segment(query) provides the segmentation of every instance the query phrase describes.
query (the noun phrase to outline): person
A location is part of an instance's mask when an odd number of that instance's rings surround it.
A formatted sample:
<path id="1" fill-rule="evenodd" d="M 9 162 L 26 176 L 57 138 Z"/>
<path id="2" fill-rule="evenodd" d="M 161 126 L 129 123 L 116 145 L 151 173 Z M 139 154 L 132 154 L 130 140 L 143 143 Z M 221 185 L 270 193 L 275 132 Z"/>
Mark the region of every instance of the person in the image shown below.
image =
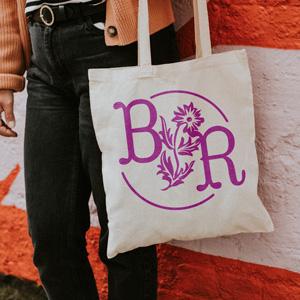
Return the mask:
<path id="1" fill-rule="evenodd" d="M 101 230 L 99 240 L 99 257 L 108 269 L 108 300 L 157 300 L 157 260 L 156 245 L 142 247 L 120 254 L 108 260 L 106 253 L 109 231 L 101 169 L 101 152 L 98 147 L 92 122 L 89 99 L 88 68 L 107 68 L 137 65 L 137 14 L 138 0 L 60 0 L 26 0 L 0 0 L 0 110 L 2 118 L 0 122 L 0 135 L 7 137 L 18 137 L 15 130 L 14 101 L 14 93 L 23 90 L 27 79 L 27 95 L 24 141 L 24 173 L 26 196 L 26 209 L 28 220 L 28 231 L 34 247 L 33 263 L 37 267 L 42 284 L 48 298 L 52 300 L 90 300 L 99 299 L 94 276 L 88 258 L 85 235 L 90 226 L 90 216 L 88 202 L 92 192 L 96 206 Z M 179 61 L 179 57 L 174 26 L 175 20 L 170 0 L 149 0 L 149 7 L 151 43 L 151 52 L 153 64 L 161 64 Z"/>

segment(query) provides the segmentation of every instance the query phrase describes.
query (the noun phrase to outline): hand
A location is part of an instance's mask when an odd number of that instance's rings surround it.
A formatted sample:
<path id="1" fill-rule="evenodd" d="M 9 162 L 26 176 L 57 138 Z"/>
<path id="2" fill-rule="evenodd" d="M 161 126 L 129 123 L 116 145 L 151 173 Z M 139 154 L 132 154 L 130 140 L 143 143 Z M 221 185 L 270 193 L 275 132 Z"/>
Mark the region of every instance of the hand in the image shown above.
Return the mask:
<path id="1" fill-rule="evenodd" d="M 14 100 L 14 95 L 12 90 L 0 90 L 0 135 L 8 137 L 17 137 L 17 133 L 11 129 L 15 127 L 15 119 L 13 110 Z M 2 119 L 3 111 L 4 113 L 6 122 Z"/>

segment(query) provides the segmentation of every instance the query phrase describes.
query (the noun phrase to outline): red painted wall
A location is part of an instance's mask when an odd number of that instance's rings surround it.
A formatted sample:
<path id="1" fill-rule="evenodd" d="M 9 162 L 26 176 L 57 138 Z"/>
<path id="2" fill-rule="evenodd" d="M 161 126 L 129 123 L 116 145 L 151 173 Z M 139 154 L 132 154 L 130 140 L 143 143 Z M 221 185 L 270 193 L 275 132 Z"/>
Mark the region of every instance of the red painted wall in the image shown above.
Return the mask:
<path id="1" fill-rule="evenodd" d="M 250 45 L 254 46 L 287 49 L 300 49 L 300 0 L 210 0 L 208 6 L 212 45 Z M 195 50 L 194 39 L 194 21 L 192 19 L 178 31 L 178 39 L 182 57 L 188 57 L 194 54 Z"/>

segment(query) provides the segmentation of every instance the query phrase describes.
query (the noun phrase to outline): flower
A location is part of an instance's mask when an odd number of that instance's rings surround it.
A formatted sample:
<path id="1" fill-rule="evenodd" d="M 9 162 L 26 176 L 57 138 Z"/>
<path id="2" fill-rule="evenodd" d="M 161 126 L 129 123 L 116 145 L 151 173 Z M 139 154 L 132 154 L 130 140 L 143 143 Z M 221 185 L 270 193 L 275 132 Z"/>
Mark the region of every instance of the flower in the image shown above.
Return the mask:
<path id="1" fill-rule="evenodd" d="M 204 122 L 204 118 L 202 117 L 201 116 L 201 110 L 195 108 L 193 103 L 192 102 L 188 105 L 184 104 L 182 108 L 178 106 L 178 111 L 174 111 L 175 116 L 172 120 L 172 121 L 177 123 L 177 127 L 178 126 L 184 125 L 183 132 L 187 132 L 191 136 L 193 132 L 198 131 L 198 127 Z"/>

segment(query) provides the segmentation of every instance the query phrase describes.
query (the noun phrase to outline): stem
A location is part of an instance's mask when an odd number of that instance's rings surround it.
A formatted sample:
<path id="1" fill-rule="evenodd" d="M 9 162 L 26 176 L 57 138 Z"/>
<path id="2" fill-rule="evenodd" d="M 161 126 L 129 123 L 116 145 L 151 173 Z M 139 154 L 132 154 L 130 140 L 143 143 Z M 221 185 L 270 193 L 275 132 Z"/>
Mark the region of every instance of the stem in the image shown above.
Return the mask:
<path id="1" fill-rule="evenodd" d="M 174 136 L 174 147 L 173 151 L 176 163 L 176 167 L 175 176 L 174 175 L 175 179 L 176 179 L 178 175 L 179 167 L 179 160 L 177 151 L 177 147 L 176 143 L 178 134 L 180 127 L 181 126 L 177 126 Z"/>

